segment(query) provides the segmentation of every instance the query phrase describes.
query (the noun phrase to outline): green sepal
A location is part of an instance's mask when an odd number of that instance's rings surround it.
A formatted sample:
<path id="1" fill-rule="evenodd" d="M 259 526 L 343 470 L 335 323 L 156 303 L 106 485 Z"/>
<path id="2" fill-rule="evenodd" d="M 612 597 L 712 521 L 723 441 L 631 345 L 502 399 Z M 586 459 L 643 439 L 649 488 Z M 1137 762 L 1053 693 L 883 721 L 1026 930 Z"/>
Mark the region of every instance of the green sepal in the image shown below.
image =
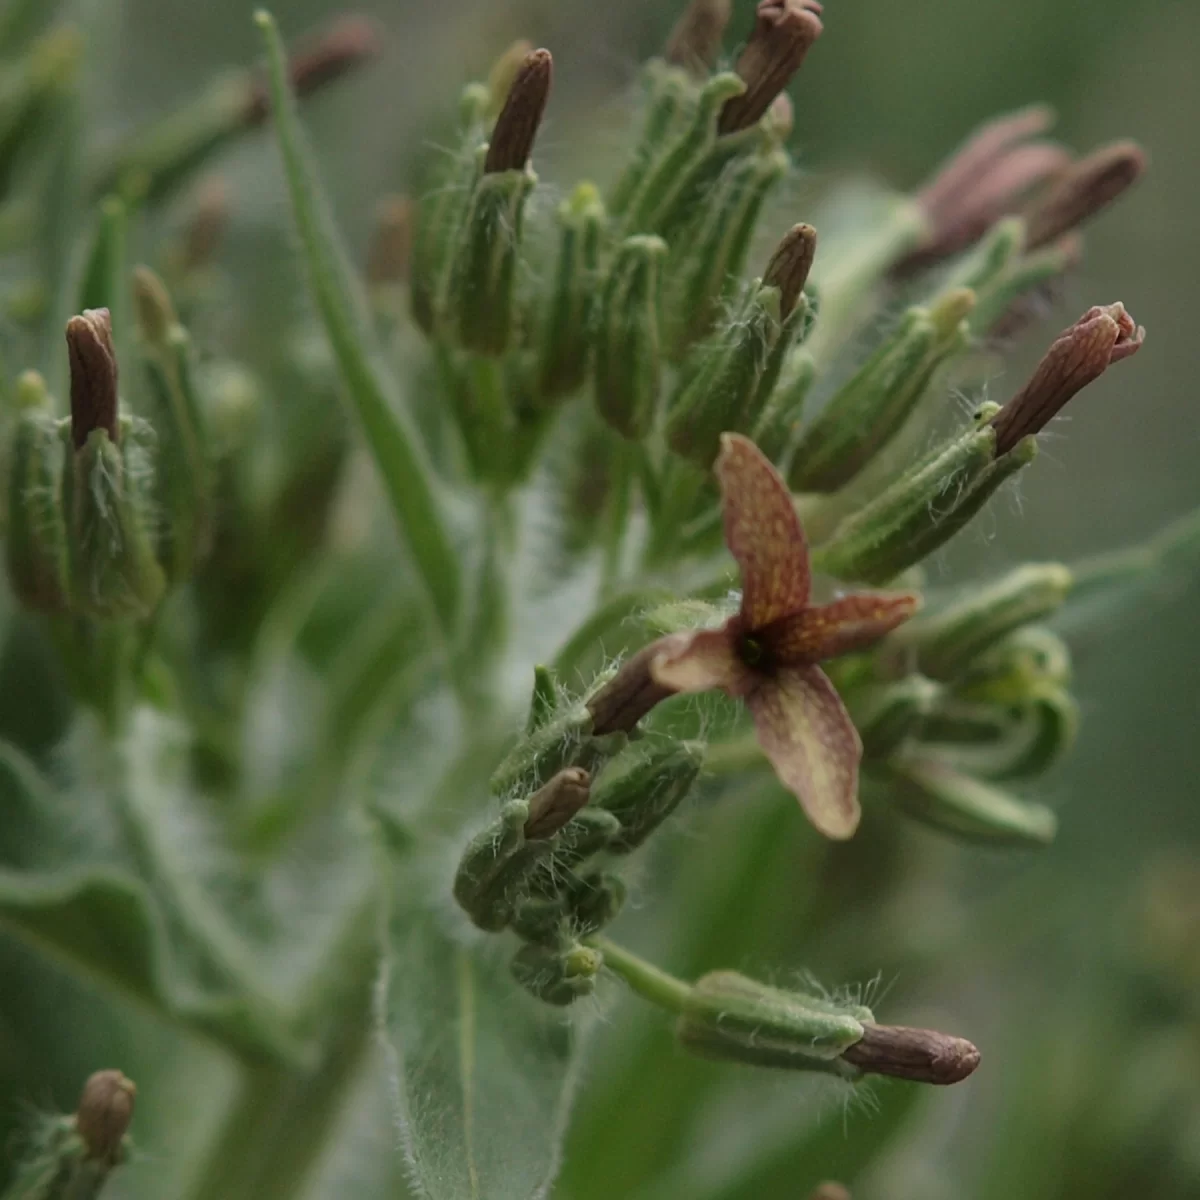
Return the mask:
<path id="1" fill-rule="evenodd" d="M 121 418 L 121 446 L 114 445 L 104 430 L 92 430 L 83 446 L 76 451 L 64 426 L 63 509 L 67 519 L 69 565 L 73 611 L 100 619 L 145 618 L 151 614 L 165 593 L 166 579 L 155 555 L 153 434 L 144 423 Z"/>
<path id="2" fill-rule="evenodd" d="M 752 433 L 752 438 L 771 461 L 778 462 L 797 438 L 806 402 L 817 376 L 816 362 L 809 352 L 798 349 L 783 357 L 780 366 L 780 375 L 772 389 L 772 393 Z"/>
<path id="3" fill-rule="evenodd" d="M 566 912 L 574 936 L 581 938 L 591 936 L 608 926 L 620 913 L 627 898 L 627 889 L 623 881 L 612 872 L 593 872 L 582 877 L 571 876 L 566 891 Z"/>
<path id="4" fill-rule="evenodd" d="M 560 706 L 561 698 L 553 671 L 548 667 L 540 664 L 534 667 L 534 681 L 530 704 L 530 710 L 525 730 L 526 737 L 531 735 L 548 723 Z"/>
<path id="5" fill-rule="evenodd" d="M 926 543 L 951 515 L 995 459 L 995 432 L 986 426 L 971 430 L 939 448 L 914 470 L 898 479 L 867 505 L 841 523 L 828 541 L 814 552 L 814 563 L 820 570 L 839 578 L 883 585 L 920 560 L 920 552 L 914 556 L 913 546 Z"/>
<path id="6" fill-rule="evenodd" d="M 1044 806 L 1023 801 L 993 786 L 961 773 L 931 755 L 906 759 L 891 766 L 891 796 L 907 814 L 937 830 L 966 840 L 1004 846 L 1026 847 L 1048 845 L 1057 833 L 1057 818 L 1054 812 Z"/>
<path id="7" fill-rule="evenodd" d="M 586 380 L 599 279 L 600 257 L 606 222 L 605 210 L 595 187 L 585 183 L 559 208 L 560 244 L 556 276 L 540 331 L 536 391 L 541 402 L 551 401 L 578 390 Z"/>
<path id="8" fill-rule="evenodd" d="M 827 493 L 837 491 L 851 481 L 899 433 L 923 399 L 938 368 L 964 348 L 970 340 L 966 320 L 975 302 L 973 292 L 956 288 L 929 309 L 910 309 L 894 332 L 848 382 L 832 398 L 824 410 L 800 438 L 787 478 L 792 491 Z"/>
<path id="9" fill-rule="evenodd" d="M 840 1060 L 841 1054 L 863 1038 L 863 1021 L 848 1011 L 839 1012 L 829 1003 L 815 1003 L 806 995 L 770 987 L 731 971 L 717 971 L 703 977 L 689 990 L 677 1027 L 677 1037 L 683 1048 L 702 1057 L 760 1066 L 831 1073 L 846 1079 L 858 1078 L 858 1070 Z"/>
<path id="10" fill-rule="evenodd" d="M 1053 615 L 1067 599 L 1074 579 L 1070 569 L 1060 563 L 1022 566 L 989 585 L 970 590 L 962 600 L 935 607 L 906 624 L 892 639 L 897 653 L 912 652 L 923 673 L 936 680 L 953 680 L 980 655 L 985 653 L 1022 626 L 1040 622 Z"/>
<path id="11" fill-rule="evenodd" d="M 566 1006 L 592 993 L 602 964 L 602 958 L 599 952 L 584 946 L 574 945 L 564 948 L 531 943 L 520 948 L 512 961 L 511 968 L 514 978 L 528 991 L 543 1002 L 557 1006 Z"/>
<path id="12" fill-rule="evenodd" d="M 1071 682 L 1072 670 L 1070 649 L 1060 636 L 1050 629 L 1036 626 L 1025 626 L 1004 639 L 991 650 L 973 660 L 954 682 L 954 694 L 963 699 L 1006 705 L 1017 704 L 1038 684 L 1046 683 L 1066 687 Z"/>
<path id="13" fill-rule="evenodd" d="M 645 435 L 653 422 L 662 373 L 660 326 L 662 267 L 667 251 L 666 243 L 656 237 L 636 236 L 619 245 L 604 286 L 595 343 L 593 375 L 596 408 L 608 424 L 626 438 L 636 440 Z"/>
<path id="14" fill-rule="evenodd" d="M 730 283 L 741 277 L 757 222 L 770 191 L 785 176 L 790 163 L 786 154 L 778 150 L 735 160 L 722 172 L 698 209 L 696 220 L 671 239 L 671 251 L 668 263 L 668 344 L 671 357 L 677 359 L 709 333 L 719 318 L 722 299 L 727 295 Z"/>
<path id="15" fill-rule="evenodd" d="M 610 841 L 607 848 L 611 853 L 628 854 L 641 846 L 674 812 L 691 791 L 703 767 L 706 747 L 702 742 L 688 741 L 661 743 L 647 747 L 634 746 L 602 775 L 593 787 L 592 805 L 613 815 L 620 821 L 620 833 Z"/>
<path id="16" fill-rule="evenodd" d="M 890 757 L 918 732 L 937 702 L 941 692 L 938 685 L 920 675 L 913 675 L 894 683 L 874 684 L 852 691 L 848 699 L 848 708 L 862 739 L 864 761 L 883 761 Z"/>
<path id="17" fill-rule="evenodd" d="M 69 605 L 67 534 L 62 495 L 64 442 L 69 436 L 63 425 L 50 414 L 50 401 L 40 377 L 29 373 L 18 385 L 18 399 L 24 407 L 15 421 L 8 453 L 8 520 L 6 554 L 10 582 L 17 599 L 31 610 L 47 614 L 63 613 Z"/>

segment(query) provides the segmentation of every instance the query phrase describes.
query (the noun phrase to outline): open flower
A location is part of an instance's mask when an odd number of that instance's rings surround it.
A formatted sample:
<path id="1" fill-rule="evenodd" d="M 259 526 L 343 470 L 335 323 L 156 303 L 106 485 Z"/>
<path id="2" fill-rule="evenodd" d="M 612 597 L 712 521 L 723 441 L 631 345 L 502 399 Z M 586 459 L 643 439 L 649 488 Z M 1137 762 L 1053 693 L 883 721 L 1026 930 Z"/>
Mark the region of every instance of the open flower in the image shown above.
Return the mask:
<path id="1" fill-rule="evenodd" d="M 815 828 L 830 838 L 845 839 L 853 835 L 860 817 L 857 788 L 861 740 L 837 692 L 818 663 L 866 647 L 897 627 L 917 610 L 920 597 L 911 593 L 854 593 L 822 606 L 810 605 L 811 578 L 808 546 L 788 488 L 764 455 L 746 437 L 726 433 L 715 468 L 722 492 L 726 541 L 741 570 L 743 589 L 740 610 L 719 628 L 672 635 L 659 642 L 649 670 L 657 683 L 676 692 L 698 692 L 717 688 L 744 701 L 752 712 L 760 744 L 784 785 L 796 795 Z"/>

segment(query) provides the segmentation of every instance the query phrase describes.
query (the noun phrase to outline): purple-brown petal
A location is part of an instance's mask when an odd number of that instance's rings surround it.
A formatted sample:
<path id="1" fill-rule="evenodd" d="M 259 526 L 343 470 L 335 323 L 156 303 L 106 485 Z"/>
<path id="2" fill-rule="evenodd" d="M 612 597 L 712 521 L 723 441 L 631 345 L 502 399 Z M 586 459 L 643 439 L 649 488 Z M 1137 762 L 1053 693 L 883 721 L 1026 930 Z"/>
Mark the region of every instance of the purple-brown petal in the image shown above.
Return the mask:
<path id="1" fill-rule="evenodd" d="M 787 486 L 770 462 L 750 440 L 738 434 L 722 434 L 721 451 L 714 467 L 722 492 L 726 544 L 741 569 L 743 592 L 741 615 L 744 628 L 752 632 L 801 610 L 808 601 L 811 583 L 808 544 Z"/>
<path id="2" fill-rule="evenodd" d="M 848 654 L 872 645 L 911 617 L 921 607 L 921 597 L 915 593 L 862 592 L 849 595 L 824 606 L 809 607 L 757 633 L 770 659 L 780 666 L 801 666 Z"/>
<path id="3" fill-rule="evenodd" d="M 673 692 L 694 693 L 718 689 L 734 696 L 743 696 L 754 687 L 755 677 L 737 655 L 737 641 L 740 629 L 736 619 L 719 628 L 670 635 L 657 642 L 658 651 L 650 662 L 650 674 L 657 684 Z"/>
<path id="4" fill-rule="evenodd" d="M 758 740 L 784 786 L 796 796 L 808 818 L 817 830 L 831 839 L 846 840 L 854 834 L 859 823 L 858 768 L 862 752 L 861 740 L 833 684 L 817 666 L 785 668 L 763 682 L 745 699 L 754 719 Z"/>

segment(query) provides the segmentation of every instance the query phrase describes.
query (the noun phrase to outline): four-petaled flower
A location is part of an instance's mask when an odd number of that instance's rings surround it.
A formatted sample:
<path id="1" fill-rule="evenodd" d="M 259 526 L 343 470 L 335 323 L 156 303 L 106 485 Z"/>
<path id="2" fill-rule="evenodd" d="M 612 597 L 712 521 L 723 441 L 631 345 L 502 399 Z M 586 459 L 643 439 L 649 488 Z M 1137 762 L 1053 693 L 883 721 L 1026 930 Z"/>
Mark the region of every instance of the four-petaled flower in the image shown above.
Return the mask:
<path id="1" fill-rule="evenodd" d="M 746 437 L 726 433 L 715 468 L 722 494 L 726 542 L 742 573 L 741 609 L 719 628 L 670 635 L 659 642 L 649 670 L 659 685 L 680 693 L 720 689 L 746 703 L 753 717 L 760 745 L 785 786 L 796 795 L 812 824 L 827 837 L 844 840 L 855 832 L 860 814 L 857 790 L 861 740 L 833 684 L 818 665 L 822 661 L 867 647 L 915 613 L 921 600 L 914 593 L 855 593 L 821 606 L 810 605 L 811 576 L 807 540 L 785 483 L 762 453 Z"/>

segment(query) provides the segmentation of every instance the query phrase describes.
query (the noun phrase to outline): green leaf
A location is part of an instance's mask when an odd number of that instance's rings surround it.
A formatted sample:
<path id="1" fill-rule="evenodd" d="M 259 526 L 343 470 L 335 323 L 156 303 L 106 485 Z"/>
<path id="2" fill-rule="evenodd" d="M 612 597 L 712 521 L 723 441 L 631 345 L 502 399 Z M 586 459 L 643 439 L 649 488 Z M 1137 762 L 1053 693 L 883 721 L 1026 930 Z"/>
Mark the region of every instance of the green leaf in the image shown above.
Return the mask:
<path id="1" fill-rule="evenodd" d="M 504 951 L 514 949 L 498 940 L 463 942 L 441 927 L 438 915 L 400 905 L 392 919 L 384 1034 L 394 1053 L 398 1072 L 398 1121 L 414 1190 L 427 1200 L 517 1200 L 548 1196 L 559 1166 L 562 1143 L 578 1074 L 583 1031 L 578 1020 L 531 998 L 509 975 Z"/>
<path id="2" fill-rule="evenodd" d="M 394 384 L 372 333 L 366 303 L 345 259 L 304 140 L 288 81 L 284 48 L 274 18 L 261 10 L 256 17 L 267 48 L 275 127 L 295 219 L 313 294 L 348 392 L 385 485 L 391 503 L 443 630 L 449 634 L 455 629 L 461 598 L 458 562 L 440 509 L 429 462 L 413 426 L 394 395 Z"/>

